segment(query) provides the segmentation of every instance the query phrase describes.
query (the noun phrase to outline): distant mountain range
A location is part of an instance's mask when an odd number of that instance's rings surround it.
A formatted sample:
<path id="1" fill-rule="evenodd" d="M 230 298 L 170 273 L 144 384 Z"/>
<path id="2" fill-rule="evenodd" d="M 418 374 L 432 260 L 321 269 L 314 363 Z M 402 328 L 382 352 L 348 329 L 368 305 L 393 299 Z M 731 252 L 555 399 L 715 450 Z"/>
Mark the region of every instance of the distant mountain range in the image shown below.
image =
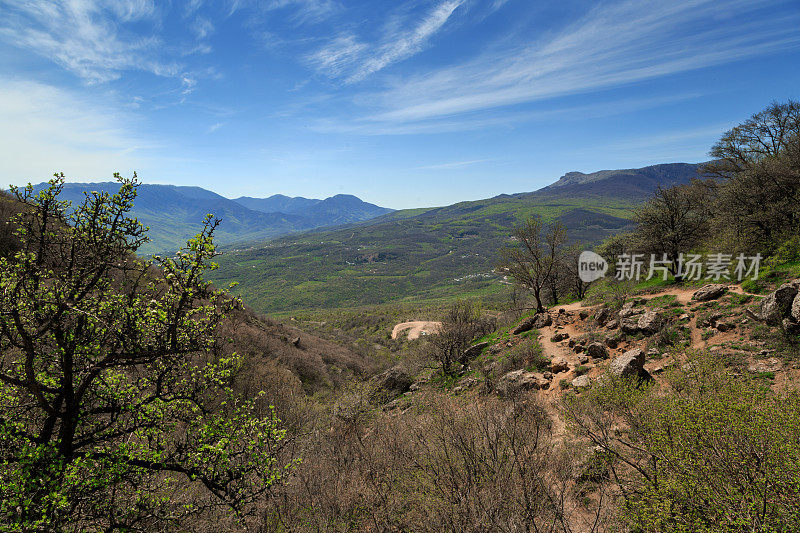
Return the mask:
<path id="1" fill-rule="evenodd" d="M 215 239 L 218 244 L 233 244 L 244 241 L 271 238 L 316 228 L 346 224 L 367 220 L 388 213 L 393 210 L 364 202 L 355 196 L 339 194 L 322 200 L 276 195 L 264 199 L 244 197 L 231 200 L 201 187 L 142 184 L 139 188 L 132 214 L 150 229 L 148 233 L 151 240 L 140 252 L 145 253 L 156 253 L 173 251 L 186 244 L 186 240 L 197 233 L 206 214 L 212 213 L 221 220 Z M 101 191 L 116 192 L 120 186 L 115 182 L 95 183 L 66 183 L 61 198 L 76 203 L 83 201 L 85 191 Z M 35 190 L 40 190 L 48 185 L 44 183 L 35 186 Z"/>
<path id="2" fill-rule="evenodd" d="M 533 192 L 500 195 L 489 199 L 457 203 L 449 206 L 395 211 L 359 224 L 333 229 L 322 229 L 254 244 L 249 248 L 225 254 L 220 260 L 220 268 L 211 275 L 221 284 L 238 281 L 236 291 L 249 304 L 261 311 L 272 312 L 308 308 L 348 307 L 388 302 L 460 297 L 499 290 L 500 280 L 493 273 L 498 249 L 507 242 L 512 228 L 531 215 L 564 224 L 572 241 L 591 246 L 610 236 L 633 227 L 632 212 L 660 186 L 667 187 L 688 182 L 698 175 L 698 165 L 678 163 L 649 166 L 640 169 L 608 170 L 587 174 L 571 171 L 552 184 Z"/>

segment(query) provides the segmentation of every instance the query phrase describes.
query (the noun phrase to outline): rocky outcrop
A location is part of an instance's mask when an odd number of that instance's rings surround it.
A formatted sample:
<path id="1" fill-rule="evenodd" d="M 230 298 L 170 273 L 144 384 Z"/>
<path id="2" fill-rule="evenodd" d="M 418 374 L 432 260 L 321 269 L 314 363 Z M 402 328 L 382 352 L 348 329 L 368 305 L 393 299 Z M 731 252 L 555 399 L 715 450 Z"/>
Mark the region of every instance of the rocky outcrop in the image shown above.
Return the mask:
<path id="1" fill-rule="evenodd" d="M 495 388 L 500 395 L 505 396 L 511 396 L 524 391 L 533 390 L 548 389 L 551 382 L 542 376 L 533 372 L 528 372 L 524 370 L 515 370 L 507 373 L 499 379 Z"/>
<path id="2" fill-rule="evenodd" d="M 791 317 L 795 322 L 800 323 L 800 291 L 795 297 L 790 311 Z"/>
<path id="3" fill-rule="evenodd" d="M 634 348 L 615 358 L 608 367 L 608 373 L 615 376 L 622 377 L 636 376 L 640 378 L 645 378 L 650 376 L 644 368 L 645 358 L 645 353 L 639 348 Z"/>
<path id="4" fill-rule="evenodd" d="M 727 287 L 719 284 L 709 284 L 702 287 L 692 295 L 692 299 L 696 301 L 702 302 L 714 300 L 719 298 L 727 292 Z"/>

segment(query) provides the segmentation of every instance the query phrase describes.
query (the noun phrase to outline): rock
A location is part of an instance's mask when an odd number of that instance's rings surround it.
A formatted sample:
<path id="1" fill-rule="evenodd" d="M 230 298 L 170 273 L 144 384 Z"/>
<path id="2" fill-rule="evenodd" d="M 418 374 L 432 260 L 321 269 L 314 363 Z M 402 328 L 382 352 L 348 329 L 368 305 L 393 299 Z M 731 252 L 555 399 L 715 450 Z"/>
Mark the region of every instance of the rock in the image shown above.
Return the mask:
<path id="1" fill-rule="evenodd" d="M 725 332 L 731 330 L 735 328 L 735 325 L 731 323 L 725 323 L 721 322 L 716 324 L 716 329 L 721 332 Z"/>
<path id="2" fill-rule="evenodd" d="M 548 313 L 542 313 L 535 316 L 534 324 L 534 328 L 538 329 L 549 326 L 553 323 L 552 316 Z"/>
<path id="3" fill-rule="evenodd" d="M 698 301 L 702 302 L 714 300 L 719 298 L 727 292 L 727 287 L 719 284 L 709 284 L 702 287 L 692 295 L 692 299 Z"/>
<path id="4" fill-rule="evenodd" d="M 782 362 L 778 359 L 774 357 L 763 361 L 754 362 L 748 366 L 748 371 L 755 373 L 776 372 L 782 368 Z"/>
<path id="5" fill-rule="evenodd" d="M 645 353 L 639 348 L 634 348 L 615 358 L 608 367 L 608 372 L 613 375 L 622 377 L 633 376 L 638 376 L 644 372 Z"/>
<path id="6" fill-rule="evenodd" d="M 601 307 L 595 314 L 595 319 L 598 324 L 603 325 L 611 319 L 613 315 L 613 313 L 611 309 L 607 307 Z"/>
<path id="7" fill-rule="evenodd" d="M 410 385 L 409 390 L 409 391 L 414 392 L 420 390 L 423 384 L 422 382 L 418 381 Z"/>
<path id="8" fill-rule="evenodd" d="M 800 323 L 800 291 L 794 298 L 790 313 L 795 322 Z"/>
<path id="9" fill-rule="evenodd" d="M 299 347 L 300 345 L 301 340 L 300 337 L 296 337 L 291 340 L 291 344 L 296 347 Z"/>
<path id="10" fill-rule="evenodd" d="M 797 323 L 788 318 L 784 318 L 782 322 L 782 326 L 784 331 L 790 335 L 796 335 L 800 334 L 800 324 Z"/>
<path id="11" fill-rule="evenodd" d="M 664 320 L 661 314 L 655 311 L 646 311 L 639 319 L 637 325 L 639 330 L 646 334 L 653 334 L 659 331 L 664 326 Z"/>
<path id="12" fill-rule="evenodd" d="M 583 345 L 580 344 L 576 344 L 578 345 L 574 346 L 573 351 L 577 354 L 582 353 L 585 349 Z"/>
<path id="13" fill-rule="evenodd" d="M 617 347 L 618 345 L 618 339 L 614 337 L 609 337 L 605 339 L 605 343 L 608 347 L 613 349 Z"/>
<path id="14" fill-rule="evenodd" d="M 618 314 L 619 318 L 622 319 L 642 314 L 644 311 L 641 309 L 637 309 L 629 307 L 623 307 Z"/>
<path id="15" fill-rule="evenodd" d="M 575 340 L 573 339 L 569 339 L 568 346 L 571 348 L 573 348 L 576 344 Z"/>
<path id="16" fill-rule="evenodd" d="M 455 394 L 460 394 L 464 389 L 464 387 L 462 386 L 457 386 L 453 388 L 452 392 Z"/>
<path id="17" fill-rule="evenodd" d="M 654 358 L 660 355 L 660 351 L 656 348 L 651 348 L 647 350 L 646 356 L 649 358 Z"/>
<path id="18" fill-rule="evenodd" d="M 525 332 L 530 330 L 534 328 L 534 323 L 536 319 L 536 316 L 526 318 L 511 331 L 512 334 L 517 335 Z"/>
<path id="19" fill-rule="evenodd" d="M 550 338 L 551 342 L 559 342 L 563 340 L 569 339 L 569 335 L 567 333 L 561 332 L 562 333 L 557 333 Z"/>
<path id="20" fill-rule="evenodd" d="M 568 362 L 564 358 L 558 357 L 551 360 L 550 367 L 550 371 L 554 374 L 561 373 L 559 372 L 569 371 L 570 367 Z"/>
<path id="21" fill-rule="evenodd" d="M 584 354 L 582 354 L 578 356 L 578 360 L 581 365 L 583 365 L 589 362 L 589 360 L 590 360 L 588 356 Z"/>
<path id="22" fill-rule="evenodd" d="M 543 374 L 543 378 L 549 381 L 551 381 L 553 378 L 553 373 L 549 371 L 545 371 Z"/>
<path id="23" fill-rule="evenodd" d="M 396 366 L 387 370 L 375 378 L 375 383 L 376 391 L 382 391 L 393 397 L 398 396 L 409 390 L 413 382 L 413 380 L 406 370 L 398 366 Z"/>
<path id="24" fill-rule="evenodd" d="M 799 288 L 791 283 L 786 283 L 762 300 L 756 317 L 770 325 L 780 325 L 783 318 L 790 315 L 793 307 L 793 303 L 797 296 Z"/>
<path id="25" fill-rule="evenodd" d="M 505 396 L 510 396 L 523 391 L 532 390 L 548 389 L 551 383 L 543 377 L 533 372 L 528 372 L 524 370 L 516 370 L 508 373 L 501 377 L 497 382 L 496 389 L 499 394 Z"/>
<path id="26" fill-rule="evenodd" d="M 699 320 L 698 321 L 697 325 L 701 327 L 713 327 L 719 319 L 723 317 L 722 313 L 716 312 L 708 315 Z"/>
<path id="27" fill-rule="evenodd" d="M 573 388 L 579 389 L 591 387 L 591 380 L 588 375 L 581 375 L 572 380 L 571 384 Z"/>
<path id="28" fill-rule="evenodd" d="M 489 346 L 489 342 L 481 342 L 471 346 L 464 351 L 463 356 L 464 360 L 470 360 L 476 357 L 481 354 L 484 349 Z"/>
<path id="29" fill-rule="evenodd" d="M 579 317 L 581 320 L 585 320 L 589 316 L 589 312 L 586 310 L 580 310 L 579 313 Z"/>
<path id="30" fill-rule="evenodd" d="M 613 330 L 619 327 L 619 320 L 615 319 L 613 319 L 606 324 L 606 328 L 610 330 Z"/>
<path id="31" fill-rule="evenodd" d="M 635 316 L 633 317 L 627 317 L 620 320 L 620 328 L 624 333 L 633 334 L 637 333 L 639 330 L 639 318 Z"/>
<path id="32" fill-rule="evenodd" d="M 598 359 L 604 359 L 608 357 L 608 353 L 605 345 L 601 342 L 593 342 L 587 346 L 587 355 L 593 358 Z"/>

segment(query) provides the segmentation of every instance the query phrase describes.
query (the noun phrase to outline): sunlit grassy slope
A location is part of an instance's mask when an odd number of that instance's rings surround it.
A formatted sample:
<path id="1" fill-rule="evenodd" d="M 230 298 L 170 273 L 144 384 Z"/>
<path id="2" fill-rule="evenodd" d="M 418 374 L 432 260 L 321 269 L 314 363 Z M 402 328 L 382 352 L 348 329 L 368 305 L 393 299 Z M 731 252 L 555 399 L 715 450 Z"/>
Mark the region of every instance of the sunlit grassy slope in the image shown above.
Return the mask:
<path id="1" fill-rule="evenodd" d="M 539 216 L 549 221 L 558 220 L 566 225 L 572 240 L 591 245 L 630 226 L 632 209 L 660 185 L 666 186 L 687 181 L 696 174 L 696 166 L 677 164 L 622 171 L 592 181 L 592 174 L 582 175 L 583 183 L 573 183 L 563 178 L 556 184 L 536 192 L 499 196 L 491 199 L 460 203 L 440 208 L 397 211 L 365 223 L 258 243 L 244 249 L 230 251 L 220 258 L 220 267 L 212 276 L 220 285 L 235 281 L 240 284 L 234 289 L 249 305 L 266 312 L 286 312 L 294 309 L 348 307 L 396 301 L 437 300 L 498 292 L 506 287 L 493 272 L 498 248 L 507 242 L 511 228 L 529 216 Z"/>

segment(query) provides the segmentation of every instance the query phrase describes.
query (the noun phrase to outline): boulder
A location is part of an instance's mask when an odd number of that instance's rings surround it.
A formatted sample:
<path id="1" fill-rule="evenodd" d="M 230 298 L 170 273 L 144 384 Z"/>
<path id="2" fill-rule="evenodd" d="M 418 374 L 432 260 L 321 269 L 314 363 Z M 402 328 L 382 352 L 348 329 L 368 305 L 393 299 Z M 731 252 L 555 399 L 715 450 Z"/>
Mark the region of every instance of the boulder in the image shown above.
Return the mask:
<path id="1" fill-rule="evenodd" d="M 637 328 L 645 334 L 653 334 L 661 330 L 664 324 L 664 320 L 661 314 L 655 311 L 647 311 L 638 319 Z"/>
<path id="2" fill-rule="evenodd" d="M 735 328 L 735 325 L 731 323 L 720 322 L 715 325 L 717 330 L 721 332 L 725 332 L 731 330 Z"/>
<path id="3" fill-rule="evenodd" d="M 585 349 L 583 345 L 579 344 L 576 344 L 573 349 L 573 351 L 577 354 L 584 352 Z"/>
<path id="4" fill-rule="evenodd" d="M 509 372 L 501 377 L 497 382 L 496 389 L 499 394 L 505 396 L 513 395 L 524 391 L 533 390 L 548 389 L 550 385 L 550 381 L 539 375 L 533 372 L 528 372 L 524 370 L 518 370 Z"/>
<path id="5" fill-rule="evenodd" d="M 619 342 L 617 338 L 615 337 L 609 337 L 605 339 L 605 343 L 608 347 L 613 349 L 617 347 Z"/>
<path id="6" fill-rule="evenodd" d="M 701 327 L 714 327 L 717 322 L 723 315 L 719 312 L 715 312 L 708 315 L 698 320 L 697 325 Z"/>
<path id="7" fill-rule="evenodd" d="M 797 323 L 788 318 L 784 318 L 782 322 L 782 326 L 785 332 L 790 335 L 800 335 L 800 324 Z"/>
<path id="8" fill-rule="evenodd" d="M 476 357 L 481 354 L 484 349 L 489 346 L 489 342 L 481 342 L 471 346 L 464 351 L 463 356 L 465 360 L 470 360 Z"/>
<path id="9" fill-rule="evenodd" d="M 579 317 L 581 320 L 585 320 L 589 316 L 589 312 L 586 310 L 580 310 L 579 313 Z"/>
<path id="10" fill-rule="evenodd" d="M 552 316 L 548 313 L 543 313 L 535 315 L 534 320 L 534 328 L 538 329 L 549 326 L 553 323 Z"/>
<path id="11" fill-rule="evenodd" d="M 610 330 L 616 329 L 619 325 L 619 320 L 615 319 L 614 319 L 606 323 L 606 328 Z"/>
<path id="12" fill-rule="evenodd" d="M 624 333 L 633 334 L 637 333 L 639 330 L 639 317 L 633 316 L 635 317 L 627 317 L 620 320 L 620 328 Z"/>
<path id="13" fill-rule="evenodd" d="M 645 312 L 641 309 L 638 309 L 630 307 L 625 307 L 618 313 L 619 319 L 623 319 L 639 315 Z"/>
<path id="14" fill-rule="evenodd" d="M 581 375 L 572 380 L 571 384 L 574 389 L 580 389 L 587 388 L 591 386 L 591 380 L 588 375 Z"/>
<path id="15" fill-rule="evenodd" d="M 796 322 L 800 323 L 800 291 L 795 297 L 791 309 L 791 318 Z"/>
<path id="16" fill-rule="evenodd" d="M 590 359 L 587 355 L 583 354 L 579 354 L 581 355 L 578 355 L 578 360 L 579 364 L 583 365 L 588 363 L 590 360 Z"/>
<path id="17" fill-rule="evenodd" d="M 375 378 L 375 384 L 376 392 L 381 391 L 392 397 L 399 396 L 408 391 L 413 383 L 413 379 L 406 370 L 398 366 L 396 366 L 387 370 Z"/>
<path id="18" fill-rule="evenodd" d="M 598 324 L 603 325 L 611 319 L 613 315 L 613 311 L 607 307 L 601 307 L 595 314 L 595 319 Z"/>
<path id="19" fill-rule="evenodd" d="M 608 353 L 605 345 L 601 342 L 591 342 L 587 347 L 586 351 L 587 355 L 593 358 L 600 359 L 604 359 L 608 357 Z"/>
<path id="20" fill-rule="evenodd" d="M 788 283 L 781 286 L 774 292 L 763 299 L 760 305 L 757 318 L 765 322 L 770 325 L 781 325 L 782 319 L 790 315 L 793 307 L 793 303 L 797 296 L 798 292 L 798 287 L 791 283 Z"/>
<path id="21" fill-rule="evenodd" d="M 532 316 L 526 318 L 511 331 L 512 334 L 517 335 L 533 329 L 536 318 L 536 316 Z"/>
<path id="22" fill-rule="evenodd" d="M 565 340 L 569 338 L 569 334 L 562 332 L 561 333 L 557 333 L 550 338 L 551 342 L 559 342 Z"/>
<path id="23" fill-rule="evenodd" d="M 558 357 L 551 360 L 550 367 L 550 371 L 555 374 L 562 372 L 569 371 L 570 367 L 569 363 L 565 359 Z"/>
<path id="24" fill-rule="evenodd" d="M 698 301 L 702 302 L 714 300 L 719 298 L 727 292 L 727 287 L 719 284 L 709 284 L 702 287 L 692 295 L 692 299 Z"/>
<path id="25" fill-rule="evenodd" d="M 644 370 L 645 354 L 640 348 L 634 348 L 615 358 L 608 367 L 608 372 L 613 375 L 622 377 L 633 376 L 638 376 L 646 371 Z"/>

